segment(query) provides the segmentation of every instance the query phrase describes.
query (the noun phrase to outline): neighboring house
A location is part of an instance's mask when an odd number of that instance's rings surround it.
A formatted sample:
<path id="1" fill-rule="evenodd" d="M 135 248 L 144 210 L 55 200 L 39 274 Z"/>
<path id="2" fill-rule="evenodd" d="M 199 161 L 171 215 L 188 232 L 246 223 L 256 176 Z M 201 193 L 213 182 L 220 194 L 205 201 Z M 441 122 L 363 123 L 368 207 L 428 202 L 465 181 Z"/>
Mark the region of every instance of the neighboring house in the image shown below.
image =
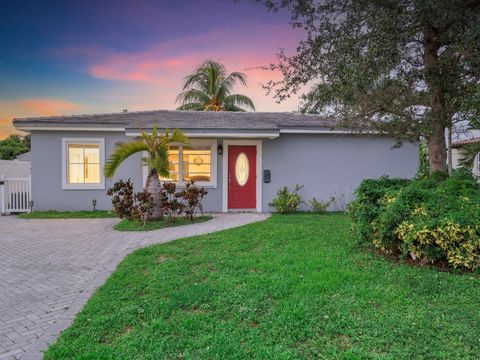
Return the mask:
<path id="1" fill-rule="evenodd" d="M 452 167 L 455 169 L 460 167 L 461 149 L 466 145 L 474 143 L 480 142 L 480 137 L 474 137 L 469 139 L 458 141 L 452 143 Z M 475 176 L 480 176 L 480 157 L 477 153 L 472 171 Z"/>
<path id="2" fill-rule="evenodd" d="M 28 152 L 17 156 L 15 160 L 0 160 L 0 176 L 4 176 L 8 178 L 26 178 L 30 176 L 31 162 L 31 152 Z"/>
<path id="3" fill-rule="evenodd" d="M 105 180 L 102 167 L 116 146 L 133 140 L 143 130 L 150 131 L 155 125 L 160 129 L 182 129 L 191 140 L 191 146 L 173 146 L 170 150 L 171 180 L 182 186 L 186 180 L 194 180 L 200 185 L 208 188 L 208 194 L 204 201 L 204 210 L 213 212 L 242 210 L 259 211 L 271 211 L 269 204 L 280 187 L 304 184 L 301 194 L 305 198 L 327 199 L 332 194 L 344 194 L 348 200 L 357 186 L 364 178 L 377 178 L 383 175 L 407 178 L 414 176 L 418 166 L 418 144 L 406 143 L 400 149 L 394 149 L 395 142 L 391 138 L 369 134 L 356 134 L 346 130 L 331 130 L 335 124 L 318 116 L 289 113 L 162 111 L 152 111 L 89 115 L 14 119 L 13 123 L 17 130 L 31 132 L 32 160 L 32 193 L 36 208 L 65 210 L 92 209 L 92 199 L 97 199 L 97 208 L 111 208 L 110 198 L 106 194 L 106 189 L 119 179 L 131 178 L 138 191 L 144 186 L 148 170 L 142 165 L 140 153 L 131 157 L 120 166 L 114 180 Z"/>

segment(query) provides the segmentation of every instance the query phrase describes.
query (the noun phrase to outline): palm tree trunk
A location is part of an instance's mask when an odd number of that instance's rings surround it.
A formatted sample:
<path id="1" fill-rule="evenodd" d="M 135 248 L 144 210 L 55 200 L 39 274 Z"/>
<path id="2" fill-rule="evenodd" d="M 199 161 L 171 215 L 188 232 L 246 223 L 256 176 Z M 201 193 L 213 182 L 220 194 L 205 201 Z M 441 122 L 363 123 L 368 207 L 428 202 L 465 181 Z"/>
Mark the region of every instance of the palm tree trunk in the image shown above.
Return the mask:
<path id="1" fill-rule="evenodd" d="M 161 184 L 157 173 L 155 170 L 151 170 L 148 176 L 146 184 L 146 191 L 152 196 L 153 200 L 153 212 L 149 219 L 155 220 L 159 220 L 163 219 L 162 194 Z"/>

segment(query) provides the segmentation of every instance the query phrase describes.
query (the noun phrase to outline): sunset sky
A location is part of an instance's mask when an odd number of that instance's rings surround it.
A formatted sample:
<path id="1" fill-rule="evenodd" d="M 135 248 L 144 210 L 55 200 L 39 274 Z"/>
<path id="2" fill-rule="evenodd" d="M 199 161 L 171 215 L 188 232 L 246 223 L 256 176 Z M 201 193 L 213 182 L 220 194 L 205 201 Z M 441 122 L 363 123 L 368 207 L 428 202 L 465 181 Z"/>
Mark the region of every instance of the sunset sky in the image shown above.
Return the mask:
<path id="1" fill-rule="evenodd" d="M 292 52 L 303 33 L 290 27 L 288 13 L 270 13 L 262 5 L 246 0 L 179 0 L 149 1 L 145 0 L 117 1 L 23 1 L 2 1 L 0 8 L 0 140 L 12 132 L 11 119 L 15 117 L 60 115 L 84 113 L 115 112 L 123 110 L 175 109 L 174 99 L 181 90 L 182 78 L 205 59 L 212 59 L 224 63 L 229 71 L 243 71 L 249 76 L 249 87 L 236 89 L 252 97 L 258 111 L 290 111 L 298 108 L 297 98 L 278 105 L 259 85 L 270 79 L 278 78 L 278 74 L 250 68 L 271 63 L 280 47 Z"/>

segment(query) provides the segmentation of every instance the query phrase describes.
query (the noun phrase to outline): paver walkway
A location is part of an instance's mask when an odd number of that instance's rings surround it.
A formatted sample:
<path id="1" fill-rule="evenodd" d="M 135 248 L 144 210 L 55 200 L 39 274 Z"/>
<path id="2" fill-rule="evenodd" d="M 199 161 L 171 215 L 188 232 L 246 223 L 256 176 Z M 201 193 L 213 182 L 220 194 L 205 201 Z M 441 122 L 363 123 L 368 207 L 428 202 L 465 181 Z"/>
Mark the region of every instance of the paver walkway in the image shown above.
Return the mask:
<path id="1" fill-rule="evenodd" d="M 61 331 L 69 326 L 76 313 L 80 310 L 96 288 L 102 284 L 125 255 L 136 249 L 150 244 L 167 242 L 174 239 L 213 232 L 265 219 L 269 216 L 265 214 L 241 213 L 243 214 L 215 214 L 213 219 L 203 223 L 169 228 L 148 232 L 119 232 L 112 229 L 112 225 L 119 220 L 112 219 L 23 220 L 13 216 L 0 217 L 0 359 L 42 359 L 42 353 Z"/>

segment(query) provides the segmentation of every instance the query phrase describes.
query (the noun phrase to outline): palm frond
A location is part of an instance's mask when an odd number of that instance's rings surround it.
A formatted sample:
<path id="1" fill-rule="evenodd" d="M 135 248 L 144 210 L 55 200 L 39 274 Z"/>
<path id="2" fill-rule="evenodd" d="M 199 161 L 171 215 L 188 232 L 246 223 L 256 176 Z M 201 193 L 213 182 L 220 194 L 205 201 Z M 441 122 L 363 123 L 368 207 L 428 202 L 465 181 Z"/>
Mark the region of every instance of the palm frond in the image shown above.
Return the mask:
<path id="1" fill-rule="evenodd" d="M 152 159 L 152 163 L 150 164 L 150 168 L 156 170 L 157 174 L 158 174 L 164 177 L 168 177 L 169 175 L 169 171 L 168 150 L 168 146 L 167 146 L 162 145 L 157 147 L 154 158 Z"/>
<path id="2" fill-rule="evenodd" d="M 224 103 L 226 104 L 230 104 L 235 105 L 241 107 L 246 107 L 255 110 L 255 107 L 253 102 L 248 96 L 240 94 L 233 94 L 226 97 L 225 96 Z"/>
<path id="3" fill-rule="evenodd" d="M 480 142 L 469 144 L 461 148 L 460 153 L 460 160 L 459 160 L 461 165 L 471 169 L 473 168 L 476 156 L 480 153 Z"/>
<path id="4" fill-rule="evenodd" d="M 184 104 L 176 108 L 176 110 L 187 110 L 202 111 L 204 108 L 204 104 L 200 103 L 186 103 L 188 104 Z"/>
<path id="5" fill-rule="evenodd" d="M 122 162 L 129 157 L 134 154 L 145 151 L 149 151 L 148 145 L 146 143 L 138 141 L 127 143 L 128 144 L 123 144 L 116 148 L 109 158 L 104 168 L 104 173 L 107 178 L 111 179 L 114 175 L 117 169 Z"/>
<path id="6" fill-rule="evenodd" d="M 182 131 L 178 129 L 174 129 L 172 133 L 169 137 L 168 139 L 168 143 L 178 143 L 187 145 L 191 143 L 190 142 L 188 138 Z"/>
<path id="7" fill-rule="evenodd" d="M 246 112 L 246 110 L 235 105 L 231 104 L 225 104 L 223 108 L 224 111 L 233 112 Z"/>
<path id="8" fill-rule="evenodd" d="M 232 87 L 233 87 L 238 80 L 242 85 L 247 86 L 247 75 L 243 73 L 239 72 L 231 72 L 225 79 L 225 83 L 229 84 L 231 88 Z"/>
<path id="9" fill-rule="evenodd" d="M 239 72 L 233 72 L 227 75 L 226 69 L 223 64 L 211 60 L 207 60 L 184 79 L 183 90 L 176 98 L 176 102 L 182 104 L 177 110 L 209 110 L 213 109 L 217 110 L 220 108 L 227 111 L 245 111 L 243 107 L 249 108 L 255 110 L 253 102 L 249 97 L 239 94 L 230 94 L 238 81 L 245 86 L 247 85 L 247 78 L 246 74 Z"/>
<path id="10" fill-rule="evenodd" d="M 195 89 L 190 89 L 180 93 L 177 97 L 176 100 L 177 103 L 181 103 L 182 105 L 188 103 L 207 103 L 210 99 L 210 98 L 207 94 L 202 91 Z"/>

